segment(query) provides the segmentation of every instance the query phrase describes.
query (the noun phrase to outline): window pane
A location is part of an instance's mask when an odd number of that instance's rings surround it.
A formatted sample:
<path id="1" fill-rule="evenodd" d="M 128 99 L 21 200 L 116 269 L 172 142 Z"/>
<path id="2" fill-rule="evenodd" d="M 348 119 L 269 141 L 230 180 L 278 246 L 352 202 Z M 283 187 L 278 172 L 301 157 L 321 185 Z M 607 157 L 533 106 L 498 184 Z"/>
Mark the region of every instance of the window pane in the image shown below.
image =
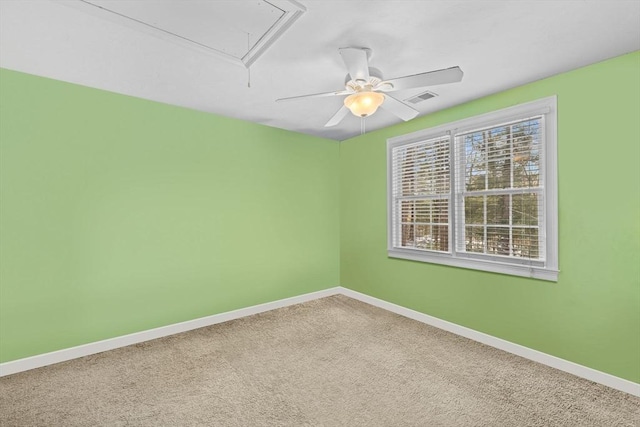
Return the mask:
<path id="1" fill-rule="evenodd" d="M 484 140 L 481 133 L 472 133 L 474 134 L 465 135 L 463 140 L 466 162 L 465 177 L 466 191 L 483 190 L 486 188 L 486 153 L 484 149 Z"/>
<path id="2" fill-rule="evenodd" d="M 487 188 L 491 189 L 500 188 L 510 188 L 511 155 L 510 138 L 510 126 L 502 126 L 491 129 L 482 132 L 486 142 L 487 160 L 487 173 L 488 177 L 487 182 Z"/>
<path id="3" fill-rule="evenodd" d="M 500 159 L 489 161 L 487 166 L 488 172 L 488 189 L 507 188 L 511 188 L 510 178 L 511 158 Z"/>
<path id="4" fill-rule="evenodd" d="M 537 118 L 515 124 L 512 126 L 513 130 L 513 188 L 532 187 L 537 187 L 541 185 L 539 177 L 540 171 L 541 121 Z"/>
<path id="5" fill-rule="evenodd" d="M 525 194 L 512 195 L 513 225 L 538 225 L 538 195 L 534 193 L 529 193 Z"/>
<path id="6" fill-rule="evenodd" d="M 443 251 L 448 251 L 448 226 L 415 225 L 415 247 L 421 249 Z"/>
<path id="7" fill-rule="evenodd" d="M 473 252 L 484 253 L 484 227 L 480 226 L 466 226 L 465 229 L 465 250 L 469 252 Z"/>
<path id="8" fill-rule="evenodd" d="M 484 196 L 476 196 L 472 197 L 464 197 L 465 209 L 465 224 L 484 224 Z"/>
<path id="9" fill-rule="evenodd" d="M 401 223 L 411 223 L 415 222 L 415 209 L 413 201 L 401 201 Z"/>
<path id="10" fill-rule="evenodd" d="M 448 199 L 411 200 L 401 201 L 401 217 L 403 223 L 435 223 L 448 224 L 448 206 L 449 202 Z"/>
<path id="11" fill-rule="evenodd" d="M 509 217 L 510 213 L 509 206 L 509 195 L 493 195 L 486 197 L 487 223 L 492 225 L 501 224 L 509 224 Z"/>
<path id="12" fill-rule="evenodd" d="M 537 228 L 524 228 L 514 227 L 512 232 L 513 238 L 513 256 L 533 259 L 537 259 L 540 257 L 539 250 L 539 245 L 538 241 L 539 237 Z"/>
<path id="13" fill-rule="evenodd" d="M 509 227 L 487 227 L 487 253 L 491 254 L 504 255 L 510 255 L 509 242 Z"/>
<path id="14" fill-rule="evenodd" d="M 422 195 L 445 194 L 449 193 L 449 139 L 428 141 L 415 146 L 399 149 L 396 155 L 396 170 L 399 187 L 403 196 L 417 196 Z"/>
<path id="15" fill-rule="evenodd" d="M 415 228 L 415 247 L 422 249 L 432 249 L 432 245 L 431 226 L 429 225 L 416 225 Z"/>
<path id="16" fill-rule="evenodd" d="M 433 201 L 432 222 L 436 224 L 448 224 L 449 220 L 449 199 L 438 199 Z"/>
<path id="17" fill-rule="evenodd" d="M 432 233 L 433 245 L 432 249 L 440 251 L 449 251 L 449 245 L 448 226 L 444 225 L 434 225 L 432 228 Z"/>
<path id="18" fill-rule="evenodd" d="M 421 220 L 424 213 L 424 206 L 421 205 L 422 201 L 417 201 L 410 200 L 406 201 L 401 201 L 401 215 L 403 223 L 410 223 L 417 222 L 420 215 Z M 427 209 L 427 216 L 428 214 L 428 207 Z"/>
<path id="19" fill-rule="evenodd" d="M 400 227 L 402 228 L 401 233 L 402 240 L 401 241 L 401 246 L 404 247 L 412 247 L 415 245 L 414 242 L 414 228 L 415 226 L 411 224 L 409 225 L 404 224 Z"/>
<path id="20" fill-rule="evenodd" d="M 419 200 L 413 202 L 415 209 L 415 222 L 426 223 L 431 223 L 432 202 L 429 200 Z"/>

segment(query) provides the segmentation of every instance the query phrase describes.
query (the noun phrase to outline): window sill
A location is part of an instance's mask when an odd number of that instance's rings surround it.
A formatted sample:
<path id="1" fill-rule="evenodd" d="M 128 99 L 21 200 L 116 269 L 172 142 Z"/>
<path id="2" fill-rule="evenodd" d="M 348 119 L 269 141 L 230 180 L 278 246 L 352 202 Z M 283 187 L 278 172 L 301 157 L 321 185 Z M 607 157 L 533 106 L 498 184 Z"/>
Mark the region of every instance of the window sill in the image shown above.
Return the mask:
<path id="1" fill-rule="evenodd" d="M 559 271 L 540 267 L 514 264 L 465 258 L 456 258 L 448 254 L 435 254 L 407 249 L 402 249 L 395 248 L 387 250 L 389 258 L 397 258 L 430 263 L 491 272 L 557 282 Z"/>

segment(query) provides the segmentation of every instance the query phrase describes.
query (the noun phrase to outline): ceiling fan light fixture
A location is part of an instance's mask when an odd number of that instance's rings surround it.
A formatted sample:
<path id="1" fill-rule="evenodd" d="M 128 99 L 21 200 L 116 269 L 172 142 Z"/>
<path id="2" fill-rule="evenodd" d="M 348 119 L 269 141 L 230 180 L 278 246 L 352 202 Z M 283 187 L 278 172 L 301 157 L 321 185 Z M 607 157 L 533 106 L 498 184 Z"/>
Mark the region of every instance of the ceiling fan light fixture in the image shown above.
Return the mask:
<path id="1" fill-rule="evenodd" d="M 376 92 L 368 91 L 361 91 L 349 96 L 344 100 L 344 104 L 351 112 L 353 114 L 358 117 L 366 117 L 375 113 L 380 105 L 384 102 L 385 98 L 384 95 Z"/>

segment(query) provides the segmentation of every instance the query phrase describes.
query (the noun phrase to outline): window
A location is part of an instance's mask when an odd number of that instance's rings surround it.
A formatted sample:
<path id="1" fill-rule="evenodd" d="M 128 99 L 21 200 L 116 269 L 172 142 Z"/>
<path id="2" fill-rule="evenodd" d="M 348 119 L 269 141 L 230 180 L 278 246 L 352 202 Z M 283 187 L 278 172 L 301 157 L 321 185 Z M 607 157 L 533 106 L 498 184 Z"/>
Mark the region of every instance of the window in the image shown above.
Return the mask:
<path id="1" fill-rule="evenodd" d="M 556 142 L 556 97 L 551 97 L 388 140 L 388 256 L 557 281 L 557 213 Z"/>

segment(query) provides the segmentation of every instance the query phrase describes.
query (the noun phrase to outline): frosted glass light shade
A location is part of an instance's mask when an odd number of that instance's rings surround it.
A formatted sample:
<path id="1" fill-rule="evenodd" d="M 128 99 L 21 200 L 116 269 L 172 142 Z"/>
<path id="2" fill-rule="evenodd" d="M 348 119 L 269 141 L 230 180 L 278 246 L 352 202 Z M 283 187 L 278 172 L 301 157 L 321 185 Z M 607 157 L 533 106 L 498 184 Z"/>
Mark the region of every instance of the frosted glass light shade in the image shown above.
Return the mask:
<path id="1" fill-rule="evenodd" d="M 384 102 L 384 95 L 376 92 L 366 91 L 368 92 L 357 92 L 344 99 L 344 104 L 355 116 L 362 117 L 366 117 L 376 112 L 377 108 Z"/>

